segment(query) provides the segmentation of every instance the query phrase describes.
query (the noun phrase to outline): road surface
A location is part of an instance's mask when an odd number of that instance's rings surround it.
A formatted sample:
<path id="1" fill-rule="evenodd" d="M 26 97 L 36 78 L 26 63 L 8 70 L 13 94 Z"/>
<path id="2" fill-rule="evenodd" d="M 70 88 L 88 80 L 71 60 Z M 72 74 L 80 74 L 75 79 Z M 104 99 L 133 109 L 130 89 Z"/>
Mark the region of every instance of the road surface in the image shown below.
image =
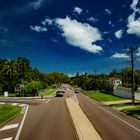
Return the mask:
<path id="1" fill-rule="evenodd" d="M 75 130 L 74 129 L 71 122 L 69 115 L 69 113 L 66 106 L 64 97 L 55 97 L 43 103 L 38 105 L 29 106 L 29 110 L 27 114 L 26 119 L 24 124 L 20 135 L 19 140 L 76 140 Z"/>
<path id="2" fill-rule="evenodd" d="M 102 138 L 104 140 L 140 140 L 140 121 L 136 119 L 126 115 L 108 106 L 98 102 L 90 98 L 89 98 L 82 94 L 76 94 L 81 107 L 95 128 L 96 130 Z"/>

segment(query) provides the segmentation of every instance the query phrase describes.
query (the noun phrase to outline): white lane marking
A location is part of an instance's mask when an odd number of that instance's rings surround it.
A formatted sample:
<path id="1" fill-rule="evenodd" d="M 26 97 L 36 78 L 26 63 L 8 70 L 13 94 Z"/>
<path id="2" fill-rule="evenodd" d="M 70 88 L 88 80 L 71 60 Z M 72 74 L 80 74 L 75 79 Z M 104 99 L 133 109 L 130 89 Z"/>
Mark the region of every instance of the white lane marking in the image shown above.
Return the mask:
<path id="1" fill-rule="evenodd" d="M 1 140 L 12 140 L 12 137 L 10 137 L 8 138 L 0 139 Z"/>
<path id="2" fill-rule="evenodd" d="M 28 109 L 29 108 L 27 104 L 26 107 L 25 113 L 23 117 L 22 121 L 19 128 L 15 138 L 15 140 L 18 140 L 23 126 L 25 120 L 28 110 Z"/>
<path id="3" fill-rule="evenodd" d="M 15 128 L 18 127 L 19 124 L 17 123 L 18 124 L 13 124 L 5 126 L 4 127 L 0 129 L 0 131 L 2 131 Z"/>
<path id="4" fill-rule="evenodd" d="M 48 103 L 51 99 L 49 99 L 45 102 L 43 103 Z"/>
<path id="5" fill-rule="evenodd" d="M 23 107 L 27 105 L 24 104 L 20 104 L 19 106 Z"/>
<path id="6" fill-rule="evenodd" d="M 12 103 L 12 105 L 18 105 L 18 103 Z"/>
<path id="7" fill-rule="evenodd" d="M 109 111 L 98 105 L 89 99 L 87 98 L 91 103 L 103 110 L 109 114 L 116 118 L 122 122 L 126 124 L 130 127 L 134 129 L 139 132 L 140 132 L 140 129 L 137 128 L 125 121 L 120 118 Z"/>

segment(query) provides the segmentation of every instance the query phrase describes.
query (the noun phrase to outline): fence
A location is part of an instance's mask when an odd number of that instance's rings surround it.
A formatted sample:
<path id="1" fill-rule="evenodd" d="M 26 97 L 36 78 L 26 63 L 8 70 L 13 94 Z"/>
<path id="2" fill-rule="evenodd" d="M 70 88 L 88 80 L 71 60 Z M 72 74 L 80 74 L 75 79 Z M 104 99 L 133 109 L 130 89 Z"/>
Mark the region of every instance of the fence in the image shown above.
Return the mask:
<path id="1" fill-rule="evenodd" d="M 119 97 L 128 98 L 130 99 L 131 97 L 131 88 L 127 88 L 118 86 L 119 87 L 115 87 L 114 90 L 113 94 Z"/>

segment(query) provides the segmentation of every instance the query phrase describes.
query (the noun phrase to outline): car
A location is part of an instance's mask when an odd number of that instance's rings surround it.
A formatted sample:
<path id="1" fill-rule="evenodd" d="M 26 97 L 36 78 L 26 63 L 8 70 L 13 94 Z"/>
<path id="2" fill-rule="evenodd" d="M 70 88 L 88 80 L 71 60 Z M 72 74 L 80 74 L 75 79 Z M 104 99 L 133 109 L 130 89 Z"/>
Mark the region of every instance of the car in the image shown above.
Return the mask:
<path id="1" fill-rule="evenodd" d="M 79 93 L 80 92 L 77 88 L 75 91 L 75 93 Z"/>
<path id="2" fill-rule="evenodd" d="M 59 90 L 56 92 L 56 96 L 59 97 L 63 97 L 63 96 L 65 92 L 64 90 Z"/>

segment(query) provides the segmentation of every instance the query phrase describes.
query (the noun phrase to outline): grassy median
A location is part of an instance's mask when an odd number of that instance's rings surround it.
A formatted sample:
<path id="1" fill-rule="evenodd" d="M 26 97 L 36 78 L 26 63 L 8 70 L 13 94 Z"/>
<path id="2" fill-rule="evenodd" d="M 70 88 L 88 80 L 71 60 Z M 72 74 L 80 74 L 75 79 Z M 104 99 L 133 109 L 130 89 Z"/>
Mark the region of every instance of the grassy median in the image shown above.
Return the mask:
<path id="1" fill-rule="evenodd" d="M 5 122 L 6 122 L 12 118 L 20 113 L 22 109 L 23 108 L 19 106 L 15 106 L 10 104 L 3 104 L 5 105 L 0 105 L 0 125 L 4 123 Z"/>
<path id="2" fill-rule="evenodd" d="M 53 89 L 49 88 L 51 89 L 45 89 L 39 92 L 39 95 L 47 96 L 51 96 L 57 89 Z"/>
<path id="3" fill-rule="evenodd" d="M 124 100 L 124 98 L 121 98 L 113 95 L 107 94 L 102 93 L 98 91 L 94 92 L 96 91 L 84 91 L 85 94 L 90 97 L 96 100 L 105 102 L 108 101 L 113 101 Z"/>

